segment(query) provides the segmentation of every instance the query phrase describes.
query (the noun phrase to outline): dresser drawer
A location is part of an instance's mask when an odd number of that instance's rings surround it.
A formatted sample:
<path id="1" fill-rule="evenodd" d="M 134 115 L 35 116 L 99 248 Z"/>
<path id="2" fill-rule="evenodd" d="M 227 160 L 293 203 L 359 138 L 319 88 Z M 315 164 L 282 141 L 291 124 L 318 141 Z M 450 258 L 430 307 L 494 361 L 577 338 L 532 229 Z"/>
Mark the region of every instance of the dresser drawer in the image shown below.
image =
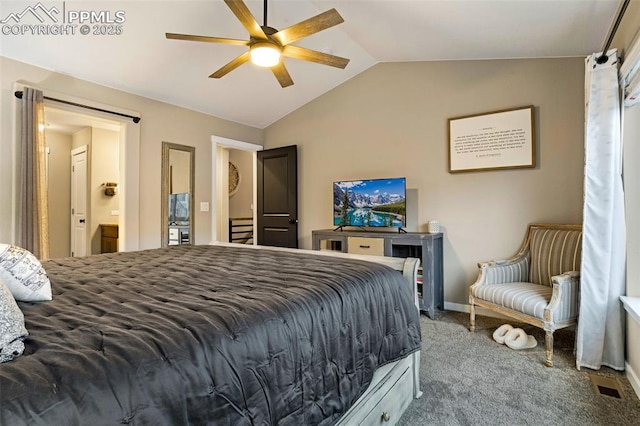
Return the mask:
<path id="1" fill-rule="evenodd" d="M 348 237 L 348 253 L 357 254 L 363 254 L 380 256 L 384 256 L 384 238 L 368 237 Z"/>
<path id="2" fill-rule="evenodd" d="M 101 227 L 101 235 L 104 237 L 118 238 L 119 234 L 118 229 L 118 225 L 106 225 L 102 224 Z"/>

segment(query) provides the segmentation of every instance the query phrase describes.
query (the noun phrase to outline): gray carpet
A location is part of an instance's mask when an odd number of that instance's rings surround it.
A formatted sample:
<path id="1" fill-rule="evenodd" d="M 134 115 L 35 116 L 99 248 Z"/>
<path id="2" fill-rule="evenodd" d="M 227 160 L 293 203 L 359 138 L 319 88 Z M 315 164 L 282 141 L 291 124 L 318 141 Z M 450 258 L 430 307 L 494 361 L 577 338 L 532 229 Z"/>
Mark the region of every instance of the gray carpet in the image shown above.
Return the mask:
<path id="1" fill-rule="evenodd" d="M 555 331 L 554 368 L 544 367 L 544 333 L 541 329 L 507 320 L 478 316 L 476 333 L 468 332 L 469 314 L 446 311 L 440 313 L 435 322 L 423 314 L 421 320 L 423 339 L 420 378 L 423 397 L 412 402 L 398 424 L 406 426 L 421 425 L 640 425 L 640 403 L 624 373 L 607 368 L 596 371 L 586 369 L 576 370 L 573 351 L 575 331 L 566 329 Z M 516 351 L 495 342 L 491 336 L 496 328 L 505 323 L 520 327 L 537 338 L 538 346 L 533 349 Z M 589 373 L 617 378 L 626 400 L 595 394 Z"/>

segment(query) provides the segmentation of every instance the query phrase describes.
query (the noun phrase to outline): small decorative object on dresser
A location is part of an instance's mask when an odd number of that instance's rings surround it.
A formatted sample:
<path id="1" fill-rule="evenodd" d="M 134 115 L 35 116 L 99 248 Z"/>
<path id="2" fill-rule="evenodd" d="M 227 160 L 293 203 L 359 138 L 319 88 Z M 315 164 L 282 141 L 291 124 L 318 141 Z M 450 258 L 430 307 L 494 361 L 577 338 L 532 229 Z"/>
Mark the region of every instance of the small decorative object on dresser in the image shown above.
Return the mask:
<path id="1" fill-rule="evenodd" d="M 424 233 L 410 232 L 406 233 L 366 231 L 336 231 L 329 229 L 312 231 L 312 249 L 317 250 L 329 250 L 350 253 L 404 258 L 411 257 L 421 259 L 421 264 L 418 277 L 418 303 L 421 312 L 425 312 L 434 320 L 438 309 L 444 309 L 443 286 L 443 233 Z"/>

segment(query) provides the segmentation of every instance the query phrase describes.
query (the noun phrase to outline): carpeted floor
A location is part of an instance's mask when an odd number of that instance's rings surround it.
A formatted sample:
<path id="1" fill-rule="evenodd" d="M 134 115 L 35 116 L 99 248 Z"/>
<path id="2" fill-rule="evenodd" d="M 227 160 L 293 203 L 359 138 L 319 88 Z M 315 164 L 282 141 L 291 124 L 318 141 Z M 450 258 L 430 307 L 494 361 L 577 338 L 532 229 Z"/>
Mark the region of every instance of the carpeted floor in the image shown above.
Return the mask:
<path id="1" fill-rule="evenodd" d="M 573 351 L 575 330 L 559 330 L 554 333 L 554 368 L 544 367 L 544 332 L 538 328 L 502 319 L 478 316 L 476 333 L 468 332 L 469 314 L 443 311 L 434 322 L 423 314 L 421 320 L 423 340 L 420 379 L 423 398 L 413 401 L 397 424 L 405 426 L 434 425 L 640 425 L 640 403 L 624 373 L 607 368 L 596 371 L 586 369 L 576 370 Z M 495 342 L 491 336 L 496 328 L 505 323 L 520 327 L 537 338 L 538 346 L 533 349 L 516 351 Z M 625 400 L 596 394 L 589 374 L 613 377 L 619 381 Z"/>

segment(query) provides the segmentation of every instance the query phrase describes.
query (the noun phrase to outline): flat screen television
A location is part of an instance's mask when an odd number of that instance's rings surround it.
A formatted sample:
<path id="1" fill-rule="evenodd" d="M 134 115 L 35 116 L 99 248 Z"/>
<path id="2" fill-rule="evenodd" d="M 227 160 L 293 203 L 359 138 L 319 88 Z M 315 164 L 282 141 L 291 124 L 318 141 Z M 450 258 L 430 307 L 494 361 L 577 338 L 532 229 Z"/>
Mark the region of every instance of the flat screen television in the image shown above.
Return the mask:
<path id="1" fill-rule="evenodd" d="M 190 219 L 190 212 L 189 193 L 179 193 L 175 194 L 169 194 L 169 223 L 176 225 L 187 225 Z"/>
<path id="2" fill-rule="evenodd" d="M 341 227 L 347 226 L 368 227 L 392 227 L 403 228 L 406 224 L 406 177 L 345 181 L 338 181 L 333 183 L 333 196 L 334 226 Z"/>

